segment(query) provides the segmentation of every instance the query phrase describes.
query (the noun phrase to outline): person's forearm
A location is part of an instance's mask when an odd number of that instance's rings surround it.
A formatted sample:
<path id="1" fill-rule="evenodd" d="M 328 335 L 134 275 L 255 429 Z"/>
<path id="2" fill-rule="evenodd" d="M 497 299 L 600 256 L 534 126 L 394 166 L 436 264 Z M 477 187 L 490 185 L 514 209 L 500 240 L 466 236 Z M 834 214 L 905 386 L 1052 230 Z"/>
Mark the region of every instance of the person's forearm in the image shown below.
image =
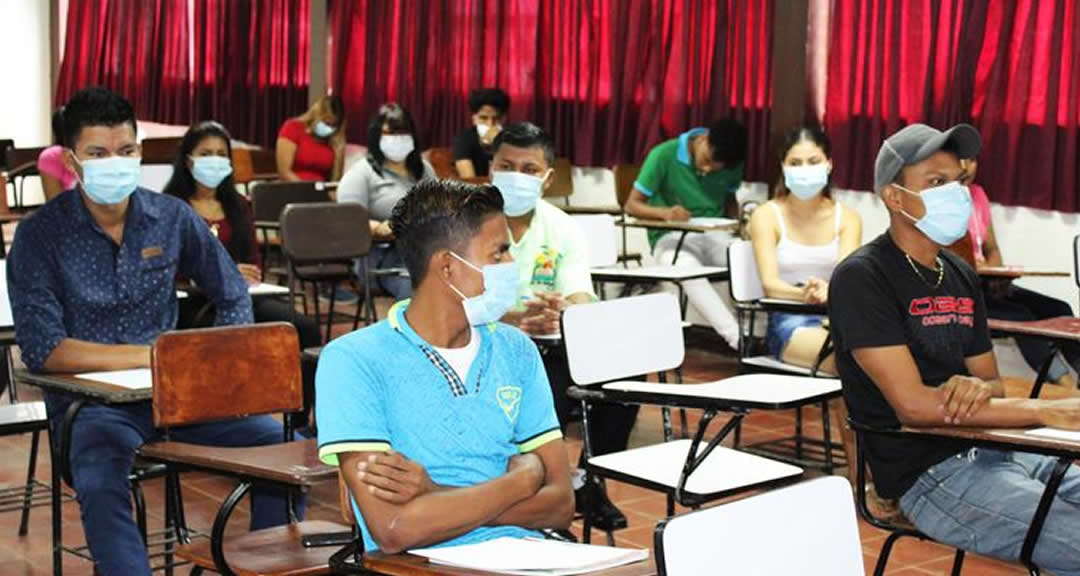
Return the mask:
<path id="1" fill-rule="evenodd" d="M 667 220 L 667 209 L 662 207 L 657 207 L 651 206 L 646 203 L 633 199 L 627 201 L 625 208 L 627 213 L 632 216 L 637 218 L 653 220 Z"/>
<path id="2" fill-rule="evenodd" d="M 763 282 L 766 295 L 770 298 L 797 301 L 801 302 L 804 301 L 804 296 L 803 289 L 789 284 L 781 280 L 777 280 L 768 282 Z"/>
<path id="3" fill-rule="evenodd" d="M 509 311 L 499 320 L 503 323 L 518 327 L 523 319 L 526 317 L 526 311 Z"/>
<path id="4" fill-rule="evenodd" d="M 108 371 L 150 367 L 150 346 L 121 344 L 111 345 L 66 338 L 57 345 L 42 365 L 44 372 L 65 373 L 73 373 L 93 371 Z"/>
<path id="5" fill-rule="evenodd" d="M 572 490 L 567 486 L 555 484 L 547 484 L 531 497 L 515 504 L 497 517 L 491 524 L 496 525 L 508 525 L 519 526 L 530 529 L 566 529 L 572 521 L 574 512 L 574 498 Z"/>
<path id="6" fill-rule="evenodd" d="M 935 402 L 908 414 L 902 421 L 904 425 L 914 427 L 955 426 L 998 428 L 1018 428 L 1042 425 L 1043 421 L 1040 416 L 1040 410 L 1045 409 L 1046 401 L 1017 398 L 992 398 L 988 404 L 969 417 L 962 417 L 958 422 L 950 423 L 945 421 L 945 411 Z"/>
<path id="7" fill-rule="evenodd" d="M 484 483 L 467 487 L 442 489 L 433 491 L 416 498 L 399 509 L 380 532 L 379 544 L 382 551 L 391 554 L 446 541 L 488 524 L 519 502 L 534 496 L 534 485 L 529 483 L 526 471 L 513 471 Z"/>

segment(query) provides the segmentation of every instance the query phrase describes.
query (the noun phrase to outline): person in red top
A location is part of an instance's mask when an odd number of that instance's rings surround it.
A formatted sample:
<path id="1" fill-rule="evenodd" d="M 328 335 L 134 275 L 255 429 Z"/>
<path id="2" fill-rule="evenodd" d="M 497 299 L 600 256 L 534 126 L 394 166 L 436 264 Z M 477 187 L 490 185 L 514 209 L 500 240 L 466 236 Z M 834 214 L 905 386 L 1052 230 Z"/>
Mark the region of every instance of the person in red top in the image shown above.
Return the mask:
<path id="1" fill-rule="evenodd" d="M 343 173 L 345 142 L 345 111 L 342 99 L 336 95 L 326 95 L 314 103 L 304 114 L 286 121 L 280 129 L 276 143 L 276 162 L 279 175 L 283 181 L 338 181 Z"/>

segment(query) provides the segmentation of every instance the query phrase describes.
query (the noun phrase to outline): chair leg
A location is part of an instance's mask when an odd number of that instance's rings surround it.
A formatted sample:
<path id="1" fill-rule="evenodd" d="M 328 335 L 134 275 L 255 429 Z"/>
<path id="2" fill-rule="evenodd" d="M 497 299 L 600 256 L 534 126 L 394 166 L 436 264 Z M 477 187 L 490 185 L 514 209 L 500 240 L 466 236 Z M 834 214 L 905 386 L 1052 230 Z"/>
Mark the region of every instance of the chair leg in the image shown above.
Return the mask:
<path id="1" fill-rule="evenodd" d="M 32 433 L 32 440 L 29 458 L 24 500 L 18 534 L 21 538 L 28 533 L 28 526 L 29 516 L 34 488 L 33 482 L 35 478 L 37 459 L 37 454 L 39 445 L 40 431 L 36 430 Z"/>
<path id="2" fill-rule="evenodd" d="M 797 406 L 795 414 L 796 418 L 795 427 L 795 452 L 796 458 L 801 459 L 803 458 L 803 417 L 802 406 Z"/>
<path id="3" fill-rule="evenodd" d="M 878 560 L 875 567 L 874 576 L 884 576 L 886 566 L 893 547 L 896 541 L 905 534 L 898 532 L 892 532 L 886 539 L 881 549 Z"/>
<path id="4" fill-rule="evenodd" d="M 317 282 L 312 282 L 313 292 L 313 299 L 315 316 L 315 320 L 316 326 L 321 326 L 321 321 L 320 304 L 319 283 Z M 328 340 L 323 342 L 328 344 Z"/>
<path id="5" fill-rule="evenodd" d="M 141 485 L 138 481 L 131 482 L 131 491 L 135 506 L 136 519 L 137 525 L 143 540 L 144 546 L 147 544 L 148 536 L 145 499 Z"/>
<path id="6" fill-rule="evenodd" d="M 51 515 L 53 576 L 62 576 L 63 571 L 62 564 L 62 547 L 61 488 L 62 479 L 60 466 L 59 455 L 53 448 L 53 443 L 50 427 L 49 439 L 51 469 L 50 473 L 51 481 Z"/>
<path id="7" fill-rule="evenodd" d="M 178 532 L 176 523 L 175 504 L 172 492 L 172 474 L 171 472 L 166 475 L 164 483 L 164 526 L 165 530 L 164 553 L 163 557 L 164 561 L 164 572 L 166 576 L 173 576 L 173 553 L 174 545 L 172 539 Z"/>
<path id="8" fill-rule="evenodd" d="M 954 557 L 954 561 L 951 573 L 952 576 L 960 576 L 965 556 L 965 551 L 962 549 L 957 549 Z"/>
<path id="9" fill-rule="evenodd" d="M 335 298 L 338 287 L 336 283 L 330 283 L 330 294 L 329 307 L 327 313 L 327 318 L 325 342 L 329 343 L 331 339 L 331 332 L 334 318 Z"/>
<path id="10" fill-rule="evenodd" d="M 830 413 L 827 400 L 821 402 L 823 432 L 824 468 L 826 475 L 833 475 L 834 463 L 831 436 Z"/>

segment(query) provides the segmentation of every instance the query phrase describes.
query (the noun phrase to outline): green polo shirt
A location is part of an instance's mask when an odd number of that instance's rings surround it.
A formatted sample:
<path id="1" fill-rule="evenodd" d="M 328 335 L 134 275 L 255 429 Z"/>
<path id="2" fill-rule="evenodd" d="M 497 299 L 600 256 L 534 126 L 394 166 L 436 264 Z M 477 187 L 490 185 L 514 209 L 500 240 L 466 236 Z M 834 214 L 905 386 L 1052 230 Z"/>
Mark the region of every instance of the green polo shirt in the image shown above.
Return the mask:
<path id="1" fill-rule="evenodd" d="M 651 150 L 642 166 L 634 187 L 648 198 L 648 204 L 652 206 L 665 207 L 680 205 L 687 209 L 693 217 L 726 217 L 727 195 L 735 193 L 743 179 L 743 164 L 701 175 L 694 166 L 689 148 L 689 139 L 706 132 L 706 128 L 694 128 L 673 139 L 663 142 Z M 654 247 L 658 239 L 668 231 L 662 230 L 648 230 L 649 244 Z"/>

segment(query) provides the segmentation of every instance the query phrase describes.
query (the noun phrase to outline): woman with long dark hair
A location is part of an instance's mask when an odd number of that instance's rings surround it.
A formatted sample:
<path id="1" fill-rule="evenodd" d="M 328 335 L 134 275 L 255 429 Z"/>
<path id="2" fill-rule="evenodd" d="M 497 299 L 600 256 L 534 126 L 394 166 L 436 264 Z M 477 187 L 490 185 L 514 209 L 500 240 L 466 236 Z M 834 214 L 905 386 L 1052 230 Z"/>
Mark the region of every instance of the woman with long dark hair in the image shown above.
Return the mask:
<path id="1" fill-rule="evenodd" d="M 424 178 L 435 178 L 434 169 L 422 157 L 417 142 L 415 126 L 409 112 L 396 103 L 388 103 L 381 107 L 369 123 L 367 137 L 368 156 L 353 165 L 342 178 L 337 191 L 337 201 L 360 203 L 369 209 L 372 235 L 376 240 L 393 238 L 388 222 L 393 208 L 417 182 Z M 376 269 L 403 268 L 403 263 L 393 246 L 382 243 L 373 247 L 370 260 Z M 401 276 L 379 276 L 380 287 L 397 299 L 407 298 L 412 292 L 409 278 Z M 358 274 L 365 274 L 358 266 Z"/>
<path id="2" fill-rule="evenodd" d="M 230 135 L 220 123 L 205 121 L 192 126 L 183 137 L 173 164 L 173 174 L 162 192 L 185 200 L 206 223 L 236 263 L 242 275 L 253 285 L 261 282 L 260 253 L 256 246 L 254 228 L 247 200 L 236 191 L 232 175 Z M 294 324 L 298 333 L 301 349 L 320 345 L 321 341 L 318 328 L 313 319 L 291 310 L 292 303 L 273 298 L 258 298 L 253 301 L 255 322 L 287 321 Z M 182 328 L 195 327 L 197 313 L 206 303 L 193 294 L 181 302 L 178 326 Z M 305 386 L 313 386 L 314 374 L 305 369 Z"/>

